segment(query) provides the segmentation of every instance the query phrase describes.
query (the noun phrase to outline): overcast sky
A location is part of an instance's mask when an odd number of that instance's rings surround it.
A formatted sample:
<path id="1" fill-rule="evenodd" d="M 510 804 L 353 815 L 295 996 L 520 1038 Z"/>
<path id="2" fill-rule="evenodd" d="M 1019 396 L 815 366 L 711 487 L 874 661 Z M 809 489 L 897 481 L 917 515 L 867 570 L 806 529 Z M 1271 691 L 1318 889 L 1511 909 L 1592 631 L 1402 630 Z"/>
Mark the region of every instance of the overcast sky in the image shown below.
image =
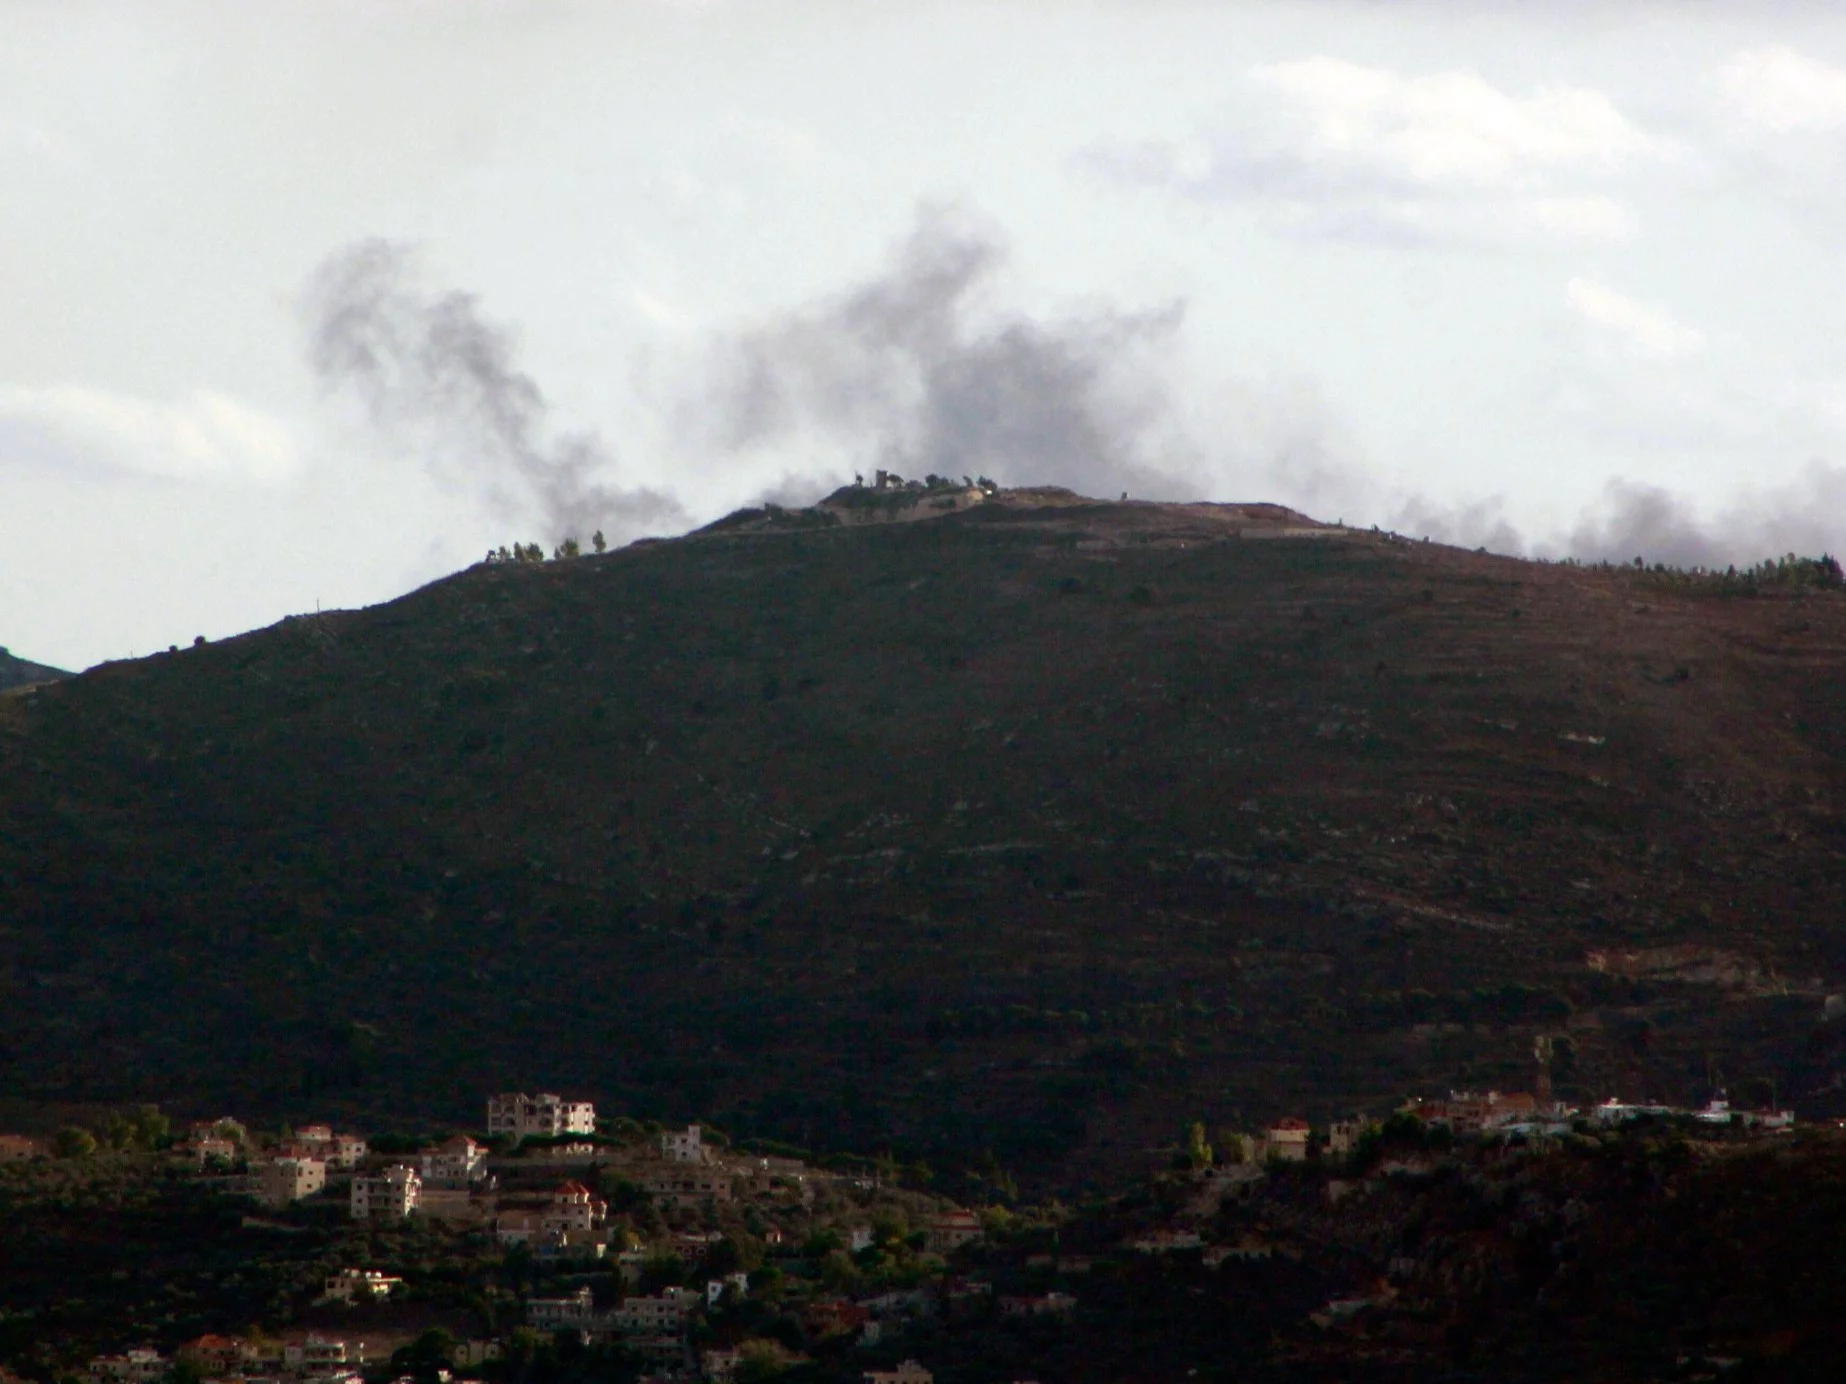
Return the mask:
<path id="1" fill-rule="evenodd" d="M 315 0 L 297 5 L 0 0 L 0 644 L 69 668 L 395 595 L 513 541 L 677 531 L 766 495 L 798 502 L 880 465 L 1151 497 L 1281 500 L 1318 515 L 1520 552 L 1730 562 L 1846 544 L 1846 12 L 1825 4 L 1139 2 L 620 3 Z"/>

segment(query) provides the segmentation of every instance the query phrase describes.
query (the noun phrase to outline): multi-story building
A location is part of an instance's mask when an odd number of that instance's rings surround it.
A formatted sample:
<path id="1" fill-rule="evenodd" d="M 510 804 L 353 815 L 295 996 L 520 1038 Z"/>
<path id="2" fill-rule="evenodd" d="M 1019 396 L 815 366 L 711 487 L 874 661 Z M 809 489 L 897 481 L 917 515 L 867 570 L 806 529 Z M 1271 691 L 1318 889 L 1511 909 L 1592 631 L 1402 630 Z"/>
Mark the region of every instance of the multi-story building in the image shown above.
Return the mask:
<path id="1" fill-rule="evenodd" d="M 588 1232 L 603 1222 L 607 1212 L 607 1203 L 593 1195 L 587 1187 L 577 1182 L 568 1182 L 559 1187 L 552 1195 L 550 1207 L 543 1213 L 542 1226 L 545 1231 Z"/>
<path id="2" fill-rule="evenodd" d="M 684 1288 L 666 1287 L 657 1297 L 630 1296 L 617 1306 L 611 1316 L 614 1327 L 625 1335 L 640 1336 L 674 1335 L 682 1331 L 696 1300 L 693 1291 Z"/>
<path id="3" fill-rule="evenodd" d="M 280 1157 L 263 1164 L 257 1172 L 255 1183 L 256 1194 L 267 1206 L 280 1207 L 319 1192 L 326 1186 L 326 1165 L 322 1160 L 305 1157 Z"/>
<path id="4" fill-rule="evenodd" d="M 672 1161 L 680 1163 L 702 1163 L 706 1161 L 706 1152 L 702 1143 L 702 1130 L 699 1124 L 690 1124 L 682 1131 L 664 1131 L 659 1137 L 660 1148 L 663 1156 Z"/>
<path id="5" fill-rule="evenodd" d="M 352 1179 L 350 1195 L 350 1213 L 354 1219 L 403 1219 L 416 1212 L 420 1204 L 421 1180 L 415 1170 L 405 1165 L 395 1165 L 374 1176 L 359 1175 Z"/>
<path id="6" fill-rule="evenodd" d="M 664 1207 L 696 1205 L 707 1199 L 717 1202 L 730 1202 L 733 1197 L 732 1176 L 726 1169 L 712 1166 L 689 1166 L 676 1164 L 669 1167 L 651 1170 L 643 1174 L 640 1185 Z"/>
<path id="7" fill-rule="evenodd" d="M 302 1375 L 343 1374 L 351 1367 L 363 1366 L 365 1362 L 365 1347 L 362 1341 L 349 1342 L 339 1338 L 325 1338 L 310 1334 L 302 1340 L 284 1343 L 283 1362 L 286 1369 Z"/>
<path id="8" fill-rule="evenodd" d="M 488 1099 L 487 1124 L 489 1136 L 505 1135 L 517 1138 L 530 1136 L 555 1137 L 570 1134 L 592 1134 L 595 1130 L 595 1116 L 593 1103 L 568 1101 L 555 1094 L 546 1093 L 530 1096 L 520 1093 L 507 1093 Z"/>
<path id="9" fill-rule="evenodd" d="M 132 1348 L 120 1355 L 95 1357 L 89 1365 L 87 1375 L 92 1384 L 158 1384 L 166 1379 L 171 1371 L 173 1362 L 152 1348 Z"/>
<path id="10" fill-rule="evenodd" d="M 593 1324 L 597 1315 L 594 1307 L 591 1290 L 585 1286 L 573 1294 L 563 1298 L 531 1298 L 526 1305 L 526 1318 L 529 1325 L 543 1332 L 549 1332 L 564 1328 L 584 1328 Z"/>
<path id="11" fill-rule="evenodd" d="M 425 1185 L 461 1189 L 486 1176 L 486 1149 L 467 1136 L 458 1135 L 445 1142 L 434 1150 L 423 1154 L 421 1160 L 421 1177 Z"/>
<path id="12" fill-rule="evenodd" d="M 1365 1130 L 1365 1122 L 1361 1119 L 1333 1121 L 1328 1127 L 1327 1142 L 1327 1153 L 1333 1156 L 1345 1156 L 1353 1152 Z"/>
<path id="13" fill-rule="evenodd" d="M 179 1359 L 196 1367 L 200 1375 L 206 1378 L 219 1377 L 241 1373 L 246 1357 L 246 1343 L 238 1338 L 215 1334 L 205 1334 L 182 1346 L 177 1353 Z"/>

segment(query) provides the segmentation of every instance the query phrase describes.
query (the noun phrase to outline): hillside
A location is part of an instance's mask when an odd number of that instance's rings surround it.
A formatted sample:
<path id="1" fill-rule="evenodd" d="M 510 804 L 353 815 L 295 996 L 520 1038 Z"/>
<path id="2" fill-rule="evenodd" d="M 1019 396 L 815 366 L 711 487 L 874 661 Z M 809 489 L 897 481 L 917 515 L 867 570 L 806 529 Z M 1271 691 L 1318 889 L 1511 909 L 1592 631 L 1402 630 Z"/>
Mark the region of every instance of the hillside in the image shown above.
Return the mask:
<path id="1" fill-rule="evenodd" d="M 805 1144 L 895 1147 L 1079 1178 L 1143 1157 L 1187 1120 L 1332 1113 L 1453 1085 L 1529 1087 L 1535 1036 L 1549 1034 L 1560 1092 L 1701 1098 L 1710 1079 L 1817 1114 L 1840 1110 L 1841 1043 L 1822 1001 L 1846 983 L 1841 795 L 1846 788 L 1846 593 L 1814 586 L 1536 564 L 1325 526 L 1273 506 L 1105 504 L 1030 490 L 996 494 L 913 524 L 846 522 L 819 511 L 750 513 L 691 537 L 562 562 L 485 564 L 364 612 L 330 613 L 0 696 L 0 1086 L 41 1102 L 149 1098 L 300 1116 L 364 1111 L 405 1125 L 472 1115 L 483 1089 L 534 1085 Z"/>
<path id="2" fill-rule="evenodd" d="M 64 671 L 25 660 L 11 654 L 7 648 L 0 646 L 0 691 L 29 684 L 57 680 L 71 675 Z"/>

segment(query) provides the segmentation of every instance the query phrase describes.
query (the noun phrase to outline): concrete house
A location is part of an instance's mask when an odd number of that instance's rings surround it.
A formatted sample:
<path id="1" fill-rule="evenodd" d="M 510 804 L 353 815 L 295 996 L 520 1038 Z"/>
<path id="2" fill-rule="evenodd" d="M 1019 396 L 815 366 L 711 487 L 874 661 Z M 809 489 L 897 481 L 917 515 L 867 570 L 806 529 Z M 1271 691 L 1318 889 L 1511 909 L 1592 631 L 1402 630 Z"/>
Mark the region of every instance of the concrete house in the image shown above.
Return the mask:
<path id="1" fill-rule="evenodd" d="M 595 1116 L 593 1103 L 568 1101 L 555 1094 L 546 1093 L 530 1096 L 520 1093 L 507 1093 L 490 1098 L 487 1104 L 487 1128 L 490 1136 L 501 1135 L 522 1138 L 530 1136 L 555 1137 L 571 1134 L 594 1134 Z"/>
<path id="2" fill-rule="evenodd" d="M 283 1351 L 283 1364 L 288 1370 L 305 1375 L 344 1374 L 351 1368 L 365 1365 L 365 1351 L 363 1343 L 309 1334 L 301 1340 L 285 1343 Z"/>
<path id="3" fill-rule="evenodd" d="M 297 1130 L 292 1138 L 282 1145 L 281 1152 L 291 1156 L 317 1158 L 333 1168 L 349 1171 L 363 1161 L 369 1151 L 367 1141 L 360 1136 L 336 1133 L 327 1125 L 309 1125 Z"/>
<path id="4" fill-rule="evenodd" d="M 262 1164 L 255 1178 L 255 1193 L 265 1205 L 281 1207 L 321 1191 L 326 1186 L 326 1164 L 318 1159 L 306 1157 L 281 1157 Z"/>
<path id="5" fill-rule="evenodd" d="M 643 1189 L 663 1207 L 694 1206 L 706 1199 L 722 1203 L 730 1202 L 733 1198 L 732 1176 L 728 1171 L 720 1167 L 673 1164 L 666 1167 L 645 1172 L 640 1179 Z"/>
<path id="6" fill-rule="evenodd" d="M 1328 1128 L 1327 1151 L 1331 1156 L 1347 1156 L 1354 1150 L 1366 1124 L 1360 1119 L 1333 1121 Z"/>
<path id="7" fill-rule="evenodd" d="M 119 1355 L 95 1357 L 87 1369 L 87 1378 L 97 1384 L 158 1384 L 166 1378 L 172 1367 L 172 1362 L 155 1350 L 143 1347 L 131 1349 Z"/>
<path id="8" fill-rule="evenodd" d="M 417 1212 L 420 1202 L 421 1180 L 416 1171 L 406 1165 L 395 1165 L 374 1176 L 355 1176 L 352 1180 L 350 1194 L 350 1214 L 355 1219 L 401 1220 Z"/>
<path id="9" fill-rule="evenodd" d="M 925 1247 L 932 1252 L 945 1253 L 982 1238 L 983 1230 L 978 1217 L 969 1210 L 955 1209 L 940 1214 L 933 1218 L 925 1228 Z"/>
<path id="10" fill-rule="evenodd" d="M 421 1157 L 420 1177 L 426 1186 L 449 1188 L 464 1188 L 486 1176 L 486 1148 L 464 1135 L 457 1135 Z"/>
<path id="11" fill-rule="evenodd" d="M 655 1297 L 634 1296 L 626 1299 L 616 1307 L 611 1315 L 614 1326 L 625 1335 L 648 1336 L 677 1335 L 682 1331 L 696 1301 L 696 1295 L 688 1289 L 668 1287 Z"/>
<path id="12" fill-rule="evenodd" d="M 697 1164 L 708 1161 L 708 1152 L 702 1144 L 702 1128 L 697 1124 L 691 1124 L 681 1131 L 665 1131 L 659 1137 L 660 1150 L 664 1158 L 677 1163 Z"/>
<path id="13" fill-rule="evenodd" d="M 542 1213 L 541 1228 L 548 1232 L 588 1232 L 603 1223 L 607 1212 L 607 1203 L 594 1195 L 582 1184 L 574 1181 L 563 1184 L 552 1193 L 549 1209 Z"/>
<path id="14" fill-rule="evenodd" d="M 1264 1129 L 1259 1146 L 1259 1160 L 1272 1159 L 1285 1162 L 1306 1161 L 1311 1131 L 1307 1121 L 1294 1117 L 1285 1117 Z"/>
<path id="15" fill-rule="evenodd" d="M 584 1286 L 569 1296 L 558 1298 L 531 1298 L 526 1305 L 526 1321 L 537 1330 L 548 1332 L 563 1328 L 586 1328 L 592 1325 L 597 1315 L 593 1303 L 591 1290 Z"/>

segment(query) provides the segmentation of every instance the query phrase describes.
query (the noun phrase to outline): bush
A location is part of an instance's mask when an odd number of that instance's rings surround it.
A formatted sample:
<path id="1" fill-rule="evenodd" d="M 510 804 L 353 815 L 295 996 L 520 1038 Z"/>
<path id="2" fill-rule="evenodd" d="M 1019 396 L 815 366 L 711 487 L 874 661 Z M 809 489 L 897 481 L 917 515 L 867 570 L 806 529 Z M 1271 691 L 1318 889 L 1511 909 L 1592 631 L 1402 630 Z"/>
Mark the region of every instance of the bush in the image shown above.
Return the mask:
<path id="1" fill-rule="evenodd" d="M 96 1138 L 88 1130 L 75 1126 L 69 1126 L 59 1131 L 54 1140 L 54 1151 L 58 1157 L 70 1159 L 85 1158 L 94 1154 L 98 1146 Z"/>

